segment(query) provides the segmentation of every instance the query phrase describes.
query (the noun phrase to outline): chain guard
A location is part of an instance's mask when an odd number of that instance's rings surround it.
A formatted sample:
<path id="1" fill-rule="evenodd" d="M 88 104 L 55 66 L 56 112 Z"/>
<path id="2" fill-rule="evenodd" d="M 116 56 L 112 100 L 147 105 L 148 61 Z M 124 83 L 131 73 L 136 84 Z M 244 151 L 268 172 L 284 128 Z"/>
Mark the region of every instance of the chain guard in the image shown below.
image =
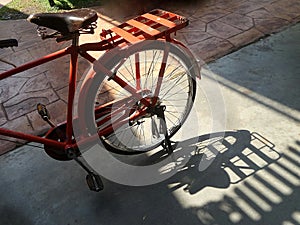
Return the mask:
<path id="1" fill-rule="evenodd" d="M 45 144 L 44 147 L 45 152 L 52 158 L 61 161 L 65 161 L 72 160 L 72 159 L 68 157 L 67 153 L 64 148 L 58 148 L 51 146 Z M 45 138 L 61 142 L 64 142 L 66 139 L 66 123 L 65 123 L 56 127 L 51 130 L 46 134 Z"/>

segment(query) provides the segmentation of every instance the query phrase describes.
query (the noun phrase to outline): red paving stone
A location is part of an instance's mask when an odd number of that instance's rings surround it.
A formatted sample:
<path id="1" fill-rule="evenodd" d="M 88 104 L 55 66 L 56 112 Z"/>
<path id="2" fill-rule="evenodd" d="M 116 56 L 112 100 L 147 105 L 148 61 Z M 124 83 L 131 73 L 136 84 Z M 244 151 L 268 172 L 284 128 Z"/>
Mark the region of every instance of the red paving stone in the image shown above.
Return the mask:
<path id="1" fill-rule="evenodd" d="M 253 27 L 254 26 L 254 22 L 252 18 L 250 17 L 235 13 L 231 13 L 231 14 L 224 16 L 218 20 L 224 23 L 234 27 L 241 30 L 246 31 Z"/>
<path id="2" fill-rule="evenodd" d="M 300 0 L 208 0 L 206 1 L 193 1 L 193 4 L 178 5 L 177 3 L 170 3 L 165 5 L 165 9 L 184 15 L 190 19 L 190 25 L 177 33 L 176 38 L 186 43 L 198 59 L 208 62 L 214 60 L 270 34 L 277 32 L 291 25 L 300 21 Z M 35 110 L 36 105 L 39 101 L 47 105 L 55 123 L 59 123 L 65 120 L 68 86 L 68 57 L 64 58 L 55 61 L 18 74 L 13 77 L 0 81 L 0 126 L 19 131 L 42 135 L 47 130 L 48 126 L 39 116 Z M 19 39 L 19 45 L 14 52 L 9 49 L 0 49 L 0 58 L 7 60 L 19 65 L 65 47 L 68 43 L 57 43 L 52 40 L 42 41 L 36 34 L 36 26 L 24 20 L 11 21 L 0 21 L 0 39 L 15 38 Z M 134 16 L 135 9 L 129 7 L 125 13 L 123 7 L 97 7 L 100 18 L 98 22 L 99 27 L 95 35 L 81 37 L 81 44 L 90 41 L 98 41 L 100 28 L 108 28 Z M 15 143 L 0 140 L 0 155 L 16 147 Z M 161 4 L 151 3 L 137 6 L 140 14 L 153 8 L 157 8 Z M 89 64 L 79 59 L 79 77 L 84 73 Z M 0 71 L 5 71 L 11 67 L 0 63 Z"/>
<path id="3" fill-rule="evenodd" d="M 52 117 L 57 124 L 64 122 L 66 117 L 66 102 L 62 101 L 63 100 L 59 100 L 57 101 L 47 105 L 47 109 L 51 112 L 51 119 L 52 121 Z M 44 122 L 40 117 L 38 113 L 35 111 L 28 113 L 27 116 L 29 121 L 32 126 L 33 129 L 36 130 L 47 131 L 48 128 L 49 130 L 49 125 Z M 61 110 L 56 110 L 59 109 Z"/>
<path id="4" fill-rule="evenodd" d="M 255 19 L 256 28 L 260 31 L 264 33 L 265 34 L 269 34 L 269 31 L 272 30 L 272 33 L 280 31 L 285 26 L 289 24 L 290 23 L 286 20 L 279 18 L 277 18 L 273 17 L 275 18 L 259 19 Z"/>
<path id="5" fill-rule="evenodd" d="M 260 2 L 258 2 L 254 3 L 250 1 L 245 1 L 247 2 L 244 2 L 235 7 L 232 8 L 231 11 L 237 13 L 242 14 L 246 14 L 250 12 L 254 11 L 264 6 L 264 3 Z"/>
<path id="6" fill-rule="evenodd" d="M 190 31 L 188 32 L 184 32 L 183 34 L 186 41 L 185 43 L 189 44 L 187 45 L 192 45 L 207 39 L 211 37 L 212 37 L 212 35 L 207 33 L 208 32 L 198 31 Z"/>
<path id="7" fill-rule="evenodd" d="M 207 7 L 209 8 L 204 8 L 197 11 L 192 17 L 193 18 L 196 20 L 200 20 L 206 22 L 210 22 L 222 17 L 230 13 L 230 11 L 225 11 L 227 10 L 220 9 L 213 7 Z"/>
<path id="8" fill-rule="evenodd" d="M 213 36 L 225 39 L 227 39 L 238 34 L 242 33 L 242 30 L 235 28 L 234 27 L 220 21 L 221 20 L 217 20 L 212 22 L 211 22 L 207 24 L 207 33 L 212 34 Z"/>
<path id="9" fill-rule="evenodd" d="M 234 45 L 235 47 L 244 46 L 257 40 L 264 36 L 264 33 L 261 32 L 255 28 L 252 28 L 235 36 L 228 39 L 228 41 Z"/>
<path id="10" fill-rule="evenodd" d="M 194 45 L 191 45 L 190 48 L 193 52 L 193 53 L 199 57 L 201 55 L 200 59 L 206 62 L 211 61 L 224 55 L 227 53 L 232 51 L 234 47 L 229 41 L 216 37 L 212 37 Z"/>

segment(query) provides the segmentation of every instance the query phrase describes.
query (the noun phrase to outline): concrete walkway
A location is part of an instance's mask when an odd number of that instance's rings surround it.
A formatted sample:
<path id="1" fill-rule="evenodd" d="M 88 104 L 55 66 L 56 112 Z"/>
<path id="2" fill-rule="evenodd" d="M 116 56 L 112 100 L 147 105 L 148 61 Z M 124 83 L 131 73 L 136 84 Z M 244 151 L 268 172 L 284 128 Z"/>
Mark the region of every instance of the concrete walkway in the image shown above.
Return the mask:
<path id="1" fill-rule="evenodd" d="M 0 0 L 0 8 L 6 5 L 12 1 L 10 0 Z"/>
<path id="2" fill-rule="evenodd" d="M 195 103 L 200 112 L 200 129 L 197 135 L 191 134 L 191 127 L 186 128 L 188 139 L 181 139 L 182 151 L 189 149 L 191 144 L 197 147 L 185 167 L 174 176 L 158 184 L 141 187 L 130 187 L 104 180 L 105 190 L 99 193 L 90 192 L 84 182 L 85 172 L 73 162 L 60 162 L 50 159 L 40 148 L 28 146 L 21 147 L 0 157 L 0 224 L 53 225 L 61 224 L 76 225 L 142 225 L 196 225 L 276 225 L 300 225 L 300 136 L 299 79 L 300 69 L 298 61 L 300 57 L 300 23 L 284 31 L 253 44 L 208 64 L 210 73 L 204 72 Z M 213 137 L 211 133 L 207 133 L 211 118 L 210 106 L 218 102 L 218 98 L 210 98 L 202 93 L 214 77 L 220 87 L 226 110 L 226 122 L 224 139 L 220 139 L 218 134 Z M 213 161 L 205 170 L 199 170 L 199 165 L 204 159 Z M 218 112 L 222 112 L 223 108 L 219 105 Z M 190 118 L 191 122 L 195 124 L 195 118 Z"/>
<path id="3" fill-rule="evenodd" d="M 191 22 L 189 26 L 178 33 L 177 38 L 186 43 L 196 56 L 207 62 L 221 57 L 261 38 L 280 31 L 300 21 L 300 2 L 296 0 L 233 0 L 224 1 L 208 0 L 206 1 L 195 1 L 191 4 L 180 5 L 165 5 L 166 9 L 183 15 L 189 18 Z M 9 78 L 0 82 L 0 125 L 7 128 L 34 134 L 42 134 L 49 127 L 39 117 L 35 109 L 38 102 L 46 104 L 55 122 L 65 121 L 68 73 L 68 57 L 52 62 Z M 54 40 L 43 41 L 36 35 L 35 26 L 24 20 L 11 21 L 0 21 L 0 39 L 9 38 L 15 38 L 19 40 L 19 46 L 14 52 L 9 49 L 0 49 L 0 57 L 19 65 L 64 47 L 66 43 L 57 45 Z M 133 14 L 132 10 L 126 13 L 109 6 L 106 8 L 97 7 L 100 18 L 98 22 L 99 29 L 110 27 L 129 17 L 128 14 Z M 4 141 L 0 141 L 0 153 L 4 153 L 16 147 L 15 143 Z M 86 36 L 82 38 L 81 43 L 98 40 L 98 32 L 92 36 Z M 81 59 L 79 65 L 79 77 L 89 65 Z M 9 66 L 1 65 L 1 71 L 9 69 Z M 152 5 L 148 5 L 145 9 L 151 9 Z"/>

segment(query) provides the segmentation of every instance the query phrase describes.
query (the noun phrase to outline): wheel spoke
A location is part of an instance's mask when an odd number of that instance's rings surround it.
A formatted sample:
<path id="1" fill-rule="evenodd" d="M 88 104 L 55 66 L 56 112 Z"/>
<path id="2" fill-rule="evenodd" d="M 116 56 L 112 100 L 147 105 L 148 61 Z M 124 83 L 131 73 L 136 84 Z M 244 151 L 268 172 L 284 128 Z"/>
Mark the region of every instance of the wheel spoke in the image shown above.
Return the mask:
<path id="1" fill-rule="evenodd" d="M 187 70 L 192 67 L 188 57 L 179 49 L 172 47 L 168 47 L 159 41 L 159 46 L 153 49 L 142 46 L 141 49 L 137 49 L 125 58 L 120 59 L 121 63 L 117 63 L 116 66 L 112 66 L 112 71 L 116 72 L 118 76 L 141 94 L 143 102 L 134 93 L 130 93 L 116 83 L 113 78 L 111 81 L 106 78 L 100 86 L 96 100 L 102 103 L 106 98 L 110 101 L 117 101 L 126 98 L 130 99 L 130 105 L 126 105 L 126 101 L 123 106 L 113 104 L 105 110 L 109 110 L 107 115 L 112 115 L 109 121 L 105 125 L 99 124 L 100 129 L 107 124 L 115 129 L 113 132 L 102 137 L 104 143 L 113 149 L 126 152 L 145 151 L 152 149 L 160 145 L 165 137 L 160 128 L 161 119 L 151 111 L 145 111 L 146 108 L 156 106 L 163 105 L 167 108 L 164 112 L 166 126 L 170 137 L 176 133 L 185 120 L 191 108 L 195 94 L 193 77 L 195 77 L 194 70 Z M 133 115 L 137 115 L 132 120 L 125 123 L 125 119 L 129 118 Z M 146 99 L 152 106 L 145 103 Z M 122 123 L 119 125 L 114 125 L 114 123 Z M 105 117 L 100 116 L 100 120 Z"/>

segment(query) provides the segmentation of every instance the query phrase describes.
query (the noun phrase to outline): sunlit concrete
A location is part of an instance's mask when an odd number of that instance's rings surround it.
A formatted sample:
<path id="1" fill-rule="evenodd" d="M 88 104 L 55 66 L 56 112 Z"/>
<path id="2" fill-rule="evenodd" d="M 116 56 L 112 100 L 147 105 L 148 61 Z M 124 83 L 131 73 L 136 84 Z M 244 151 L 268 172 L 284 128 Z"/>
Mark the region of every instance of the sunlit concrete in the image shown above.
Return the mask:
<path id="1" fill-rule="evenodd" d="M 0 157 L 0 224 L 36 224 L 40 225 L 75 224 L 87 225 L 94 224 L 152 224 L 192 225 L 197 224 L 209 225 L 218 224 L 258 224 L 262 225 L 279 224 L 299 224 L 300 144 L 299 121 L 300 91 L 299 86 L 300 24 L 285 31 L 253 44 L 208 65 L 210 73 L 203 74 L 203 83 L 215 82 L 220 92 L 220 99 L 209 98 L 216 90 L 210 92 L 200 85 L 196 103 L 197 117 L 188 118 L 192 121 L 196 119 L 200 126 L 195 128 L 199 133 L 195 136 L 186 132 L 189 139 L 180 140 L 184 149 L 189 149 L 191 142 L 194 148 L 189 156 L 190 160 L 176 175 L 161 183 L 149 186 L 135 187 L 120 185 L 104 179 L 105 190 L 99 193 L 89 192 L 84 180 L 85 172 L 73 162 L 60 162 L 50 159 L 40 148 L 25 146 Z M 226 114 L 220 116 L 211 105 L 221 99 L 223 109 L 218 109 Z M 218 129 L 224 126 L 224 130 L 212 130 L 212 114 L 218 122 Z M 220 131 L 221 139 L 213 135 L 214 131 Z M 201 163 L 206 163 L 204 168 Z M 219 119 L 224 117 L 226 121 Z"/>

